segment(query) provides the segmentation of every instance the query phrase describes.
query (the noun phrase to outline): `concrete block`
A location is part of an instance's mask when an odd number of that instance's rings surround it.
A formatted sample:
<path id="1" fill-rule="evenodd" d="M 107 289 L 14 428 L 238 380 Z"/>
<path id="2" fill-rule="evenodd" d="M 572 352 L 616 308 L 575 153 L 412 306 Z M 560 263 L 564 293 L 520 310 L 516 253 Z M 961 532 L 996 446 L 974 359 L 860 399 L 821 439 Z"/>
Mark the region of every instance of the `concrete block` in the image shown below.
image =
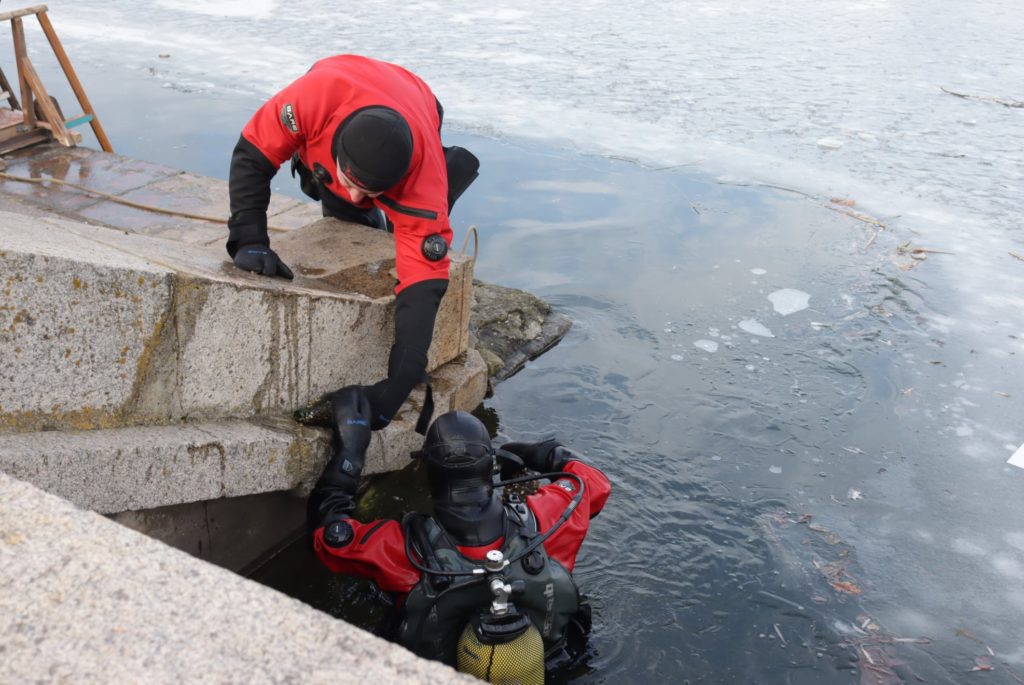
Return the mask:
<path id="1" fill-rule="evenodd" d="M 278 199 L 279 204 L 275 204 L 273 196 L 268 211 L 268 222 L 270 226 L 290 230 L 301 228 L 322 218 L 322 209 L 319 203 L 296 200 L 288 200 L 280 203 L 281 198 Z M 273 242 L 276 231 L 271 230 L 271 239 Z"/>
<path id="2" fill-rule="evenodd" d="M 361 684 L 365 682 L 423 684 L 472 683 L 479 682 L 438 663 L 421 660 L 405 650 L 270 589 L 202 561 L 43 492 L 30 485 L 0 473 L 0 634 L 4 635 L 0 682 L 151 683 L 216 682 Z"/>
<path id="3" fill-rule="evenodd" d="M 80 428 L 114 425 L 132 398 L 140 370 L 146 366 L 154 333 L 163 326 L 172 301 L 174 271 L 129 253 L 112 251 L 94 241 L 59 230 L 52 220 L 5 213 L 0 218 L 0 355 L 0 428 L 17 429 Z"/>
<path id="4" fill-rule="evenodd" d="M 179 243 L 62 220 L 2 214 L 0 218 L 0 261 L 4 273 L 0 298 L 0 358 L 15 360 L 0 372 L 0 430 L 80 429 L 244 417 L 293 410 L 328 391 L 352 383 L 372 383 L 385 376 L 388 352 L 393 340 L 393 297 L 383 255 L 392 253 L 391 235 L 327 219 L 289 234 L 278 242 L 283 257 L 291 256 L 298 275 L 294 282 L 268 278 L 236 269 L 218 249 Z M 466 348 L 473 261 L 455 259 L 452 286 L 442 305 L 431 351 L 431 370 L 460 355 Z M 331 245 L 341 259 L 329 260 L 323 245 Z"/>
<path id="5" fill-rule="evenodd" d="M 326 434 L 293 424 L 290 431 L 243 421 L 139 427 L 71 432 L 52 431 L 8 434 L 0 445 L 0 470 L 84 507 L 104 514 L 174 504 L 288 489 L 312 478 L 318 463 L 322 466 L 327 450 Z"/>

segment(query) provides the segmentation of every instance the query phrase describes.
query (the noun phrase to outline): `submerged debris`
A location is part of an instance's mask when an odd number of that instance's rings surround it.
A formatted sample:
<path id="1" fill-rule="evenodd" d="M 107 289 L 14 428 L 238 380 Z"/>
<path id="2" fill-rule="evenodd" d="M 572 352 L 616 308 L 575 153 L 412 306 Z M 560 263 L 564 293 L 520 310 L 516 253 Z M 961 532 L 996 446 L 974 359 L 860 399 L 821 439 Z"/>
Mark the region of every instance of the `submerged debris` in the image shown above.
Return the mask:
<path id="1" fill-rule="evenodd" d="M 897 254 L 910 256 L 913 261 L 904 263 L 899 265 L 900 270 L 904 271 L 908 271 L 912 269 L 927 258 L 929 254 L 939 254 L 954 255 L 955 253 L 951 252 L 931 249 L 912 246 L 912 242 L 908 241 L 902 244 L 897 247 Z"/>
<path id="2" fill-rule="evenodd" d="M 1024 101 L 1019 101 L 987 96 L 980 96 L 952 91 L 944 87 L 940 86 L 941 90 L 946 93 L 961 98 L 989 102 L 1012 108 L 1024 108 Z"/>

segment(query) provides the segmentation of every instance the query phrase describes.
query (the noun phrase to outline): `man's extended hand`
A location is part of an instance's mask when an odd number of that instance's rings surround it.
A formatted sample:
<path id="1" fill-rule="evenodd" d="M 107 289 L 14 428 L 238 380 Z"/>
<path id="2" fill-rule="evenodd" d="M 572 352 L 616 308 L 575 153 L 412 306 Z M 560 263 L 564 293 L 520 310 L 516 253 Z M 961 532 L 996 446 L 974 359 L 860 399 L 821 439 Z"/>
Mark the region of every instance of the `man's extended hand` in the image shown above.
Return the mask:
<path id="1" fill-rule="evenodd" d="M 235 266 L 241 269 L 258 273 L 267 276 L 279 276 L 290 280 L 295 277 L 292 271 L 269 246 L 260 244 L 249 244 L 239 248 L 233 259 Z"/>

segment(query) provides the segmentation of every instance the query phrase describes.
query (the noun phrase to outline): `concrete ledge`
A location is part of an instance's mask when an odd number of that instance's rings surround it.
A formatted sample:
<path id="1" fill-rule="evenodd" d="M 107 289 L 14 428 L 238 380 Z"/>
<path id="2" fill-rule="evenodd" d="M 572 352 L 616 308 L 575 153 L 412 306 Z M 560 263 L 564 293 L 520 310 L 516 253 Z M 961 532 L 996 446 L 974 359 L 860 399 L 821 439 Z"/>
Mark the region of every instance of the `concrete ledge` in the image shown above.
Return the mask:
<path id="1" fill-rule="evenodd" d="M 437 663 L 421 660 L 405 650 L 256 583 L 206 563 L 43 492 L 0 473 L 0 635 L 0 682 L 155 683 L 209 682 L 214 683 L 386 683 L 435 684 L 480 682 Z"/>
<path id="2" fill-rule="evenodd" d="M 0 470 L 71 501 L 75 505 L 102 513 L 112 513 L 206 500 L 307 487 L 318 477 L 329 454 L 329 438 L 326 430 L 307 428 L 284 418 L 192 423 L 82 431 L 44 431 L 7 434 L 0 443 Z M 424 390 L 418 389 L 400 414 L 386 429 L 374 433 L 367 456 L 366 475 L 397 469 L 408 463 L 410 452 L 421 447 L 423 438 L 414 429 Z M 472 410 L 480 401 L 486 382 L 486 368 L 478 353 L 471 351 L 463 358 L 435 372 L 435 415 L 454 409 Z"/>
<path id="3" fill-rule="evenodd" d="M 387 357 L 394 336 L 392 277 L 380 254 L 393 255 L 393 238 L 383 232 L 326 219 L 290 233 L 280 248 L 299 274 L 293 283 L 236 270 L 221 250 L 111 230 L 62 219 L 44 219 L 0 212 L 0 357 L 15 361 L 0 370 L 0 430 L 27 431 L 91 429 L 246 417 L 291 411 L 323 393 L 348 384 L 375 382 L 386 375 Z M 451 283 L 438 316 L 427 369 L 433 370 L 467 351 L 472 260 L 454 259 Z M 339 253 L 348 255 L 335 263 L 326 258 Z"/>

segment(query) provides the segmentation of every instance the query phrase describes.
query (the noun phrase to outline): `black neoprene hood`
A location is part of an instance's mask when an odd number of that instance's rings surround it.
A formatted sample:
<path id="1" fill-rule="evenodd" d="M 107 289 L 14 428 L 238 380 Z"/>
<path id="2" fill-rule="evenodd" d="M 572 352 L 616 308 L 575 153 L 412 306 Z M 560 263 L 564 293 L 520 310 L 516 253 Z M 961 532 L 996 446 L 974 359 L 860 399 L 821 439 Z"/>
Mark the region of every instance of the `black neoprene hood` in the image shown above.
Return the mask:
<path id="1" fill-rule="evenodd" d="M 332 144 L 332 153 L 343 173 L 363 189 L 372 192 L 384 191 L 399 183 L 409 168 L 413 151 L 413 138 L 408 123 L 396 110 L 383 106 L 369 106 L 354 111 L 337 127 Z"/>
<path id="2" fill-rule="evenodd" d="M 476 496 L 486 498 L 491 494 L 494 458 L 487 430 L 480 421 L 467 412 L 457 411 L 447 413 L 435 420 L 428 431 L 421 454 L 426 461 L 428 477 L 435 504 L 461 500 L 471 492 L 476 492 Z"/>

